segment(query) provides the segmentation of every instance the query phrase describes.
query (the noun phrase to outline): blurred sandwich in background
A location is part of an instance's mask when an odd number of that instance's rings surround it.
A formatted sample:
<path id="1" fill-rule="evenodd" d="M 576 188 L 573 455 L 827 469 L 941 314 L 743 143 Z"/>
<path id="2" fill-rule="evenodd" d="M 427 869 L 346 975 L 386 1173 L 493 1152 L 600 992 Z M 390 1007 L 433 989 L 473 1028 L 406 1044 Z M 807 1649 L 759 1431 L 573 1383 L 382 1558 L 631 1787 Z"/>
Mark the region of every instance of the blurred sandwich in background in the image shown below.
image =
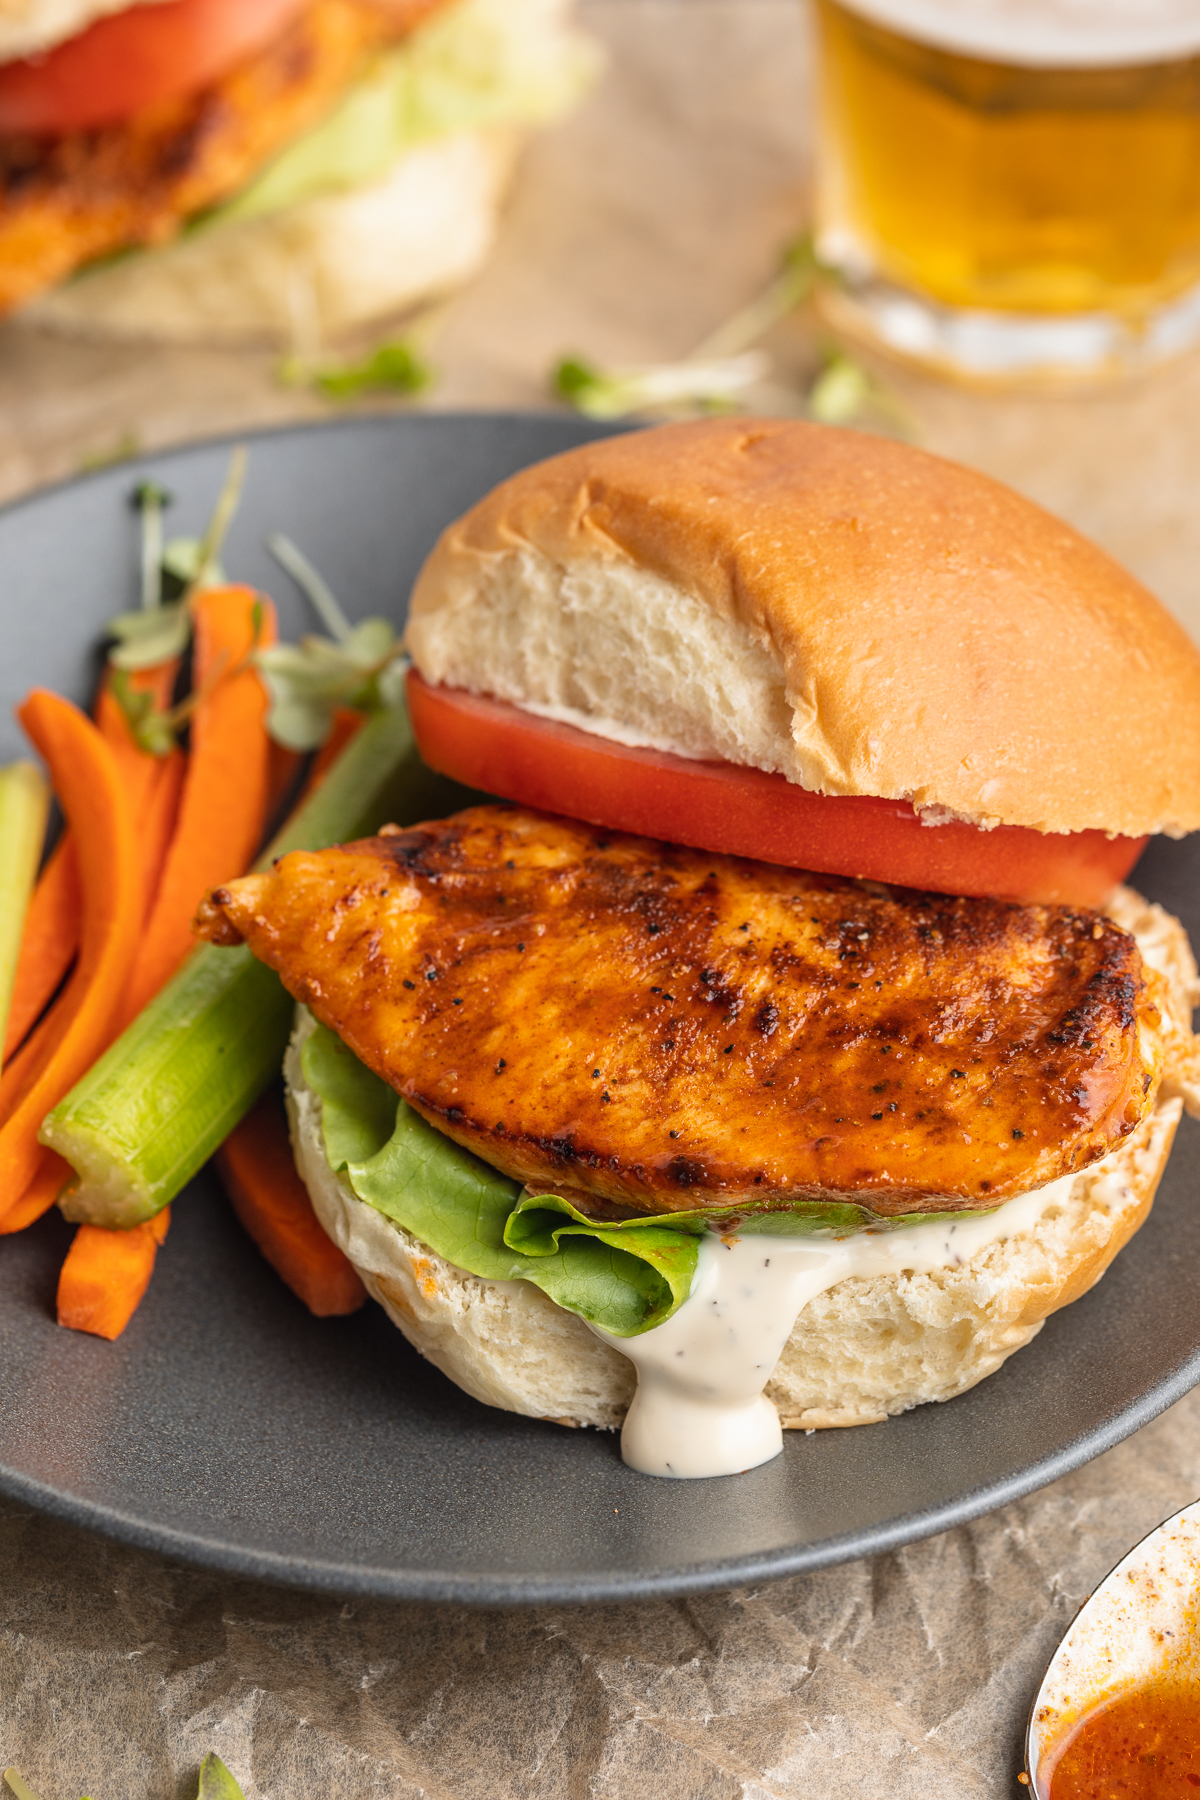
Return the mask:
<path id="1" fill-rule="evenodd" d="M 571 0 L 0 0 L 0 310 L 80 334 L 176 341 L 261 341 L 310 346 L 451 288 L 475 272 L 491 245 L 498 207 L 525 133 L 560 116 L 587 86 L 598 56 L 569 20 Z"/>

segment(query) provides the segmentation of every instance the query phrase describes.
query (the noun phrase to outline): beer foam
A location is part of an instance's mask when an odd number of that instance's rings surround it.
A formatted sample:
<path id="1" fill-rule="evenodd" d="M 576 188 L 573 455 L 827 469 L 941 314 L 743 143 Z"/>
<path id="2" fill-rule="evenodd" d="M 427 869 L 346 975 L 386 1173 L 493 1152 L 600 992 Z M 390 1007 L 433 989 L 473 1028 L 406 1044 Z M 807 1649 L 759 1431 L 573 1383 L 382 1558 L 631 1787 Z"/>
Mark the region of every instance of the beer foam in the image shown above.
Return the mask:
<path id="1" fill-rule="evenodd" d="M 1200 0 L 838 0 L 848 9 L 882 26 L 935 47 L 992 61 L 1036 67 L 1104 67 L 1141 65 L 1200 54 Z"/>

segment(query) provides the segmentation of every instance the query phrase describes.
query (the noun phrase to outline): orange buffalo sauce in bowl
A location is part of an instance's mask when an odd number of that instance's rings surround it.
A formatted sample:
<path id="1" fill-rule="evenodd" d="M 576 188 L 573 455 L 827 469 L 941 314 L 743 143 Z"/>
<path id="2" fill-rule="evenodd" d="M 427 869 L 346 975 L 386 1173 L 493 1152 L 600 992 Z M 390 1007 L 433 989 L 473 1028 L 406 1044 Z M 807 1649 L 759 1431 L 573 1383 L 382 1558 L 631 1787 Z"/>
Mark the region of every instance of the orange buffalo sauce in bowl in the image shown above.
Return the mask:
<path id="1" fill-rule="evenodd" d="M 1170 1682 L 1129 1689 L 1086 1715 L 1052 1755 L 1046 1774 L 1039 1770 L 1039 1788 L 1049 1800 L 1195 1800 L 1200 1794 L 1200 1686 Z"/>
<path id="2" fill-rule="evenodd" d="M 1093 1593 L 1077 1615 L 1049 1665 L 1031 1710 L 1026 1741 L 1027 1771 L 1020 1778 L 1035 1800 L 1200 1800 L 1200 1504 L 1183 1508 L 1135 1546 Z"/>

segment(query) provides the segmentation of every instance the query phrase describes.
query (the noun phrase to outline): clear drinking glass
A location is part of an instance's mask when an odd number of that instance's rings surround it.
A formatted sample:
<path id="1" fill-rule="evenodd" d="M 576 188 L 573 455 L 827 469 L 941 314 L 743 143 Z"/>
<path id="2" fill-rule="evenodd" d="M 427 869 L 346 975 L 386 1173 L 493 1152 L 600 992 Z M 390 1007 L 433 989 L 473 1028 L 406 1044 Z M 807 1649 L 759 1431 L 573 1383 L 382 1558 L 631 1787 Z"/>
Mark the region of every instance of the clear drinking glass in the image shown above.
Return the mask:
<path id="1" fill-rule="evenodd" d="M 817 252 L 840 276 L 825 292 L 825 309 L 838 326 L 910 358 L 977 381 L 1098 377 L 1155 364 L 1200 339 L 1200 0 L 816 0 L 820 85 L 817 206 Z"/>

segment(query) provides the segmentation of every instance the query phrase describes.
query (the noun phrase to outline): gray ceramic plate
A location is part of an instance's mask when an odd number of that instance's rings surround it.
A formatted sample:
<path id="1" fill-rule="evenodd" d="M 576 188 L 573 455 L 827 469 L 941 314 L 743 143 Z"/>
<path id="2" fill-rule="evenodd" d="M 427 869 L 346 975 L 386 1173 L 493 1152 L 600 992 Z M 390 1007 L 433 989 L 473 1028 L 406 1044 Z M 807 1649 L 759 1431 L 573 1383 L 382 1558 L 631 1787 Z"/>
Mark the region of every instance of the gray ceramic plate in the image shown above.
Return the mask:
<path id="1" fill-rule="evenodd" d="M 345 1592 L 492 1603 L 592 1600 L 698 1591 L 802 1571 L 899 1544 L 965 1520 L 1051 1481 L 1135 1430 L 1200 1380 L 1200 1132 L 1186 1122 L 1151 1219 L 1093 1294 L 1050 1320 L 1039 1338 L 971 1394 L 872 1428 L 789 1436 L 780 1459 L 745 1476 L 681 1484 L 642 1478 L 623 1469 L 614 1438 L 513 1417 L 475 1404 L 415 1355 L 374 1305 L 347 1321 L 314 1321 L 244 1239 L 214 1179 L 200 1178 L 176 1205 L 171 1236 L 142 1309 L 115 1346 L 56 1328 L 53 1291 L 69 1231 L 55 1215 L 16 1239 L 0 1239 L 0 1490 L 83 1525 L 213 1567 Z M 303 623 L 261 541 L 282 528 L 311 555 L 352 612 L 398 612 L 421 559 L 441 526 L 509 471 L 595 435 L 578 421 L 493 415 L 350 421 L 256 437 L 245 501 L 224 559 L 233 573 L 281 593 L 289 635 Z M 0 759 L 18 751 L 10 705 L 35 681 L 84 697 L 91 691 L 100 624 L 133 593 L 136 536 L 125 500 L 137 476 L 151 471 L 177 495 L 171 528 L 197 530 L 223 475 L 228 446 L 205 445 L 113 470 L 38 496 L 0 514 L 4 656 L 0 665 Z M 1146 857 L 1137 879 L 1200 934 L 1200 847 L 1162 843 Z"/>

